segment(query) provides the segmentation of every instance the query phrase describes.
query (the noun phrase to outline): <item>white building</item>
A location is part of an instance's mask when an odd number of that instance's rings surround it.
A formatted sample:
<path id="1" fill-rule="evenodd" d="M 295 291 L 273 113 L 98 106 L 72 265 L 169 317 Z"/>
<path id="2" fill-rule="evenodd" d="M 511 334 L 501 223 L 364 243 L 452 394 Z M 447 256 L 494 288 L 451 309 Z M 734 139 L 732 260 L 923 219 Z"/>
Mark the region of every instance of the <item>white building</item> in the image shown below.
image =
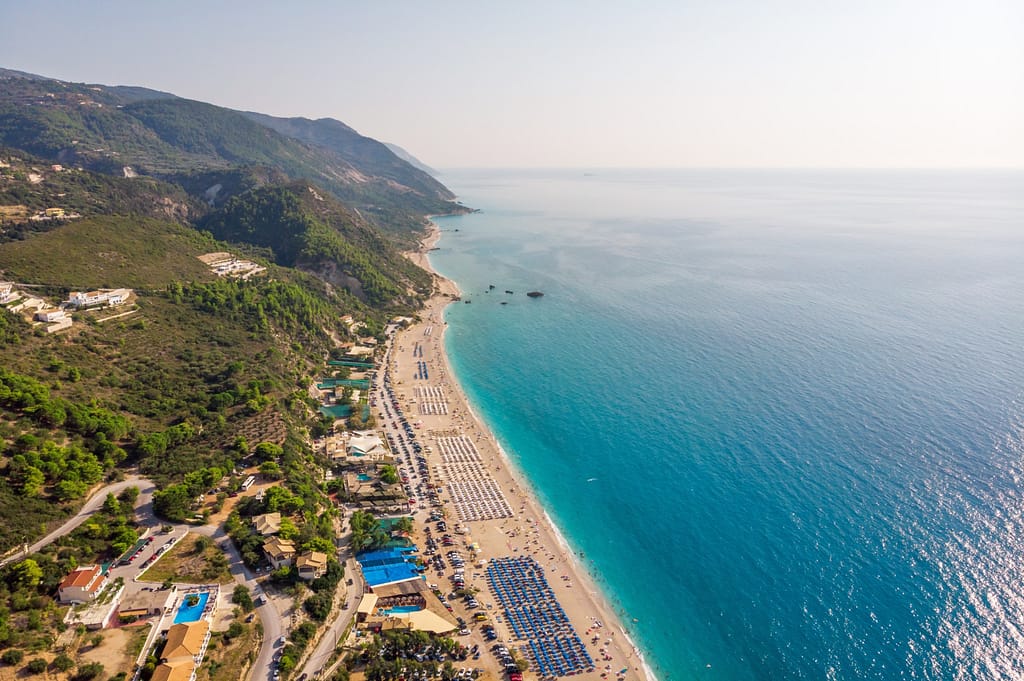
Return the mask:
<path id="1" fill-rule="evenodd" d="M 43 322 L 58 322 L 66 319 L 66 312 L 62 309 L 45 309 L 47 310 L 42 310 L 35 313 L 35 320 Z"/>
<path id="2" fill-rule="evenodd" d="M 79 567 L 67 575 L 58 588 L 58 600 L 62 603 L 86 603 L 94 600 L 106 582 L 106 577 L 98 564 Z"/>
<path id="3" fill-rule="evenodd" d="M 347 456 L 360 458 L 373 461 L 380 461 L 388 458 L 390 454 L 377 431 L 367 430 L 365 431 L 355 431 L 350 434 L 346 447 Z"/>
<path id="4" fill-rule="evenodd" d="M 72 292 L 66 302 L 68 306 L 79 308 L 85 308 L 105 305 L 112 306 L 116 306 L 124 303 L 128 298 L 132 292 L 130 289 L 119 288 L 117 289 L 101 289 L 96 291 L 84 292 Z"/>

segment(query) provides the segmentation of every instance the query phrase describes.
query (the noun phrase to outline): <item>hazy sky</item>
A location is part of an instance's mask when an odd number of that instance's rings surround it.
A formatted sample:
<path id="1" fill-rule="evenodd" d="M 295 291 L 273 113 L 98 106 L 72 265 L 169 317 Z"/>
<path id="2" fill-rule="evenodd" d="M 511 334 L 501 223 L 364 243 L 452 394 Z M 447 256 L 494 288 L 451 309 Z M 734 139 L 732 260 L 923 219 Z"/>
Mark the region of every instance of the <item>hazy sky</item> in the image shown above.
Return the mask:
<path id="1" fill-rule="evenodd" d="M 433 166 L 629 166 L 1024 167 L 1024 0 L 806 0 L 676 0 L 671 2 L 505 1 L 224 2 L 194 1 L 69 2 L 0 0 L 0 65 L 73 81 L 142 85 L 225 106 L 285 116 L 335 117 L 374 138 L 397 143 Z"/>

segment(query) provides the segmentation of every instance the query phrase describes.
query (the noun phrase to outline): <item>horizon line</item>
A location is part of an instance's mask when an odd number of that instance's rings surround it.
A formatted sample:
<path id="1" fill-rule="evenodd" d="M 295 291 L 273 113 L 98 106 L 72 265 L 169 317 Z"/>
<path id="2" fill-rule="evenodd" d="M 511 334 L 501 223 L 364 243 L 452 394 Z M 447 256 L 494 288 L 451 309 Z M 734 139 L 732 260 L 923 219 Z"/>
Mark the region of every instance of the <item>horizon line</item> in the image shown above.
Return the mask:
<path id="1" fill-rule="evenodd" d="M 608 166 L 570 165 L 554 165 L 550 166 L 538 165 L 459 165 L 441 166 L 430 164 L 438 172 L 472 170 L 510 170 L 591 171 L 633 170 L 642 171 L 677 170 L 710 171 L 862 171 L 875 172 L 879 171 L 934 172 L 1024 172 L 1024 165 L 1014 166 L 809 166 L 684 166 L 659 165 L 655 166 L 635 165 Z"/>

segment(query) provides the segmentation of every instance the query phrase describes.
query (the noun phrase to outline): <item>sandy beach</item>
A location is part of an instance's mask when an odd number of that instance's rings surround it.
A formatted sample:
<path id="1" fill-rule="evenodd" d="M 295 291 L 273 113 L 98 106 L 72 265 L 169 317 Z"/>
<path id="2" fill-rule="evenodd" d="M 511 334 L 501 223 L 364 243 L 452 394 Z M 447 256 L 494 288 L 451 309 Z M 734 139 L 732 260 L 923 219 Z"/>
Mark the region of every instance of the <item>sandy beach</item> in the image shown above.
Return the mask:
<path id="1" fill-rule="evenodd" d="M 451 527 L 461 520 L 477 514 L 495 516 L 479 520 L 464 519 L 461 523 L 469 533 L 459 537 L 460 542 L 479 544 L 478 560 L 490 561 L 502 557 L 531 557 L 542 566 L 549 584 L 595 664 L 595 671 L 577 675 L 594 680 L 619 678 L 637 680 L 651 677 L 618 619 L 583 565 L 584 557 L 572 555 L 521 474 L 512 466 L 492 434 L 474 414 L 460 386 L 456 383 L 444 352 L 444 309 L 459 293 L 457 285 L 436 273 L 435 294 L 420 313 L 420 321 L 396 333 L 387 361 L 393 388 L 408 422 L 415 425 L 417 439 L 425 448 L 431 479 L 444 487 L 441 497 Z M 487 586 L 485 569 L 469 563 L 466 569 L 466 585 L 480 589 L 478 600 L 491 612 L 501 638 L 510 647 L 523 648 L 525 642 L 516 640 L 507 622 L 493 615 L 501 612 L 494 594 Z M 434 272 L 426 255 L 442 236 L 435 225 L 417 253 L 409 257 L 429 271 Z M 452 442 L 465 450 L 468 448 L 470 463 L 452 463 Z M 479 505 L 472 503 L 473 489 L 494 500 Z M 417 514 L 417 530 L 421 534 L 428 511 L 420 510 Z M 425 365 L 428 378 L 423 379 L 422 369 Z"/>

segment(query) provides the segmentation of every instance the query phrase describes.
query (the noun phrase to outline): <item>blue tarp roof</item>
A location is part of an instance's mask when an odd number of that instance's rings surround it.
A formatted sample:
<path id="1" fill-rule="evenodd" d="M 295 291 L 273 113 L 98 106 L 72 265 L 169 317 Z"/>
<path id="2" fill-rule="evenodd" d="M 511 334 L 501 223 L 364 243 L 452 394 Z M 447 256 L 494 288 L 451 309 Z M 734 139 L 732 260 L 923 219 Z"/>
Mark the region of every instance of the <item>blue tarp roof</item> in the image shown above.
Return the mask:
<path id="1" fill-rule="evenodd" d="M 422 577 L 415 569 L 415 564 L 411 562 L 406 562 L 407 551 L 403 553 L 401 549 L 394 548 L 392 549 L 382 549 L 364 552 L 358 555 L 357 559 L 361 566 L 365 580 L 370 587 L 393 583 Z"/>

